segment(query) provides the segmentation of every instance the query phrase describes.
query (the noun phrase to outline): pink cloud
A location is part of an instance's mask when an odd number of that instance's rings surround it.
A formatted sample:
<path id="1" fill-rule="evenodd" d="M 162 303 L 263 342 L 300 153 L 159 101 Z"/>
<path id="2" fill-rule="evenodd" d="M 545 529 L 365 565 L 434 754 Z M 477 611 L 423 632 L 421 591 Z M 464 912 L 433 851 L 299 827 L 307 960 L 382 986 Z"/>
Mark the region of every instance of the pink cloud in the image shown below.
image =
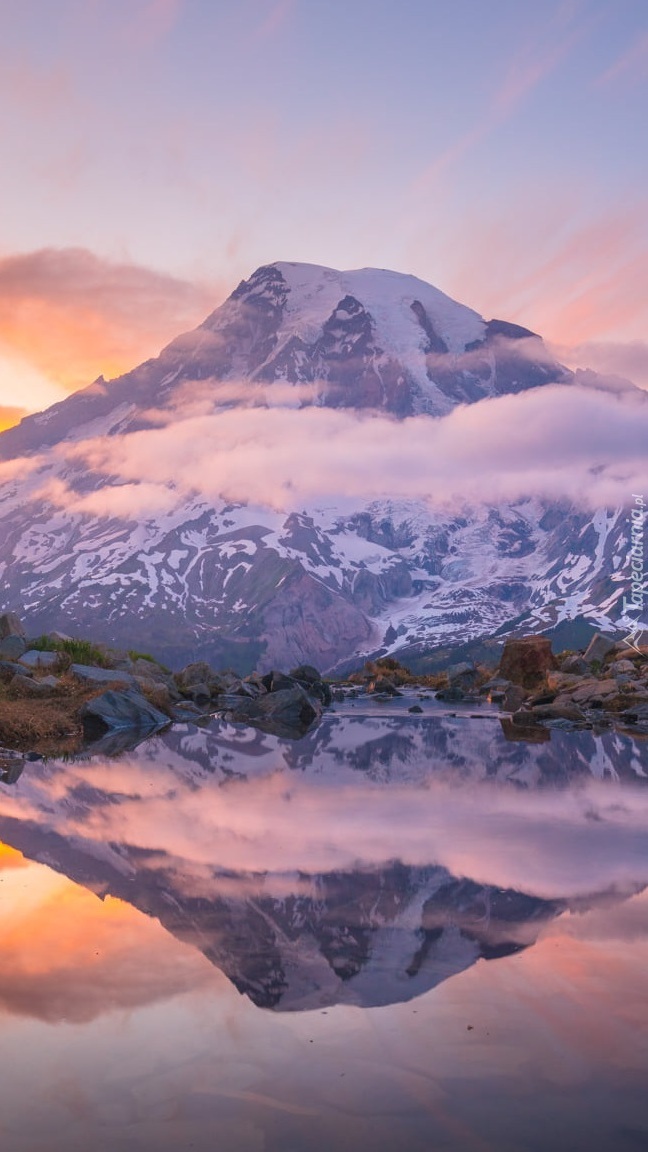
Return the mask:
<path id="1" fill-rule="evenodd" d="M 47 473 L 35 469 L 31 479 L 23 477 L 20 498 L 45 499 L 73 514 L 118 515 L 166 514 L 184 501 L 202 499 L 211 504 L 222 499 L 285 510 L 325 502 L 345 506 L 348 501 L 381 498 L 433 500 L 436 506 L 491 502 L 535 496 L 573 500 L 579 506 L 623 505 L 630 491 L 644 480 L 648 436 L 648 405 L 642 392 L 588 386 L 586 373 L 578 384 L 555 385 L 459 407 L 444 418 L 415 417 L 400 421 L 378 416 L 321 408 L 232 408 L 210 414 L 203 409 L 185 418 L 178 411 L 170 423 L 163 412 L 158 427 L 129 434 L 61 445 L 50 458 Z M 73 471 L 88 468 L 114 478 L 97 492 L 78 497 L 74 492 Z M 65 468 L 65 481 L 57 472 Z"/>
<path id="2" fill-rule="evenodd" d="M 156 352 L 179 333 L 200 323 L 225 294 L 225 286 L 192 283 L 141 266 L 105 260 L 82 248 L 46 249 L 0 257 L 0 345 L 15 358 L 21 359 L 69 391 L 85 385 L 98 375 L 115 376 Z"/>

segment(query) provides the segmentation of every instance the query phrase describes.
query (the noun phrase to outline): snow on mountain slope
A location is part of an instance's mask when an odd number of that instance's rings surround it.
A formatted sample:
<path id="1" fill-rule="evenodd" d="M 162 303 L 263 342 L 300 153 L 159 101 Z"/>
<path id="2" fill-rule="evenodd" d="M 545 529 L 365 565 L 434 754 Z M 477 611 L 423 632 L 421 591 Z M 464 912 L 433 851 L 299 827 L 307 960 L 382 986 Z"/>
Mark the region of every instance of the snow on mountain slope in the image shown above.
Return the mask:
<path id="1" fill-rule="evenodd" d="M 405 500 L 397 493 L 427 488 L 415 471 L 453 422 L 453 444 L 461 445 L 461 426 L 479 440 L 479 429 L 455 423 L 457 414 L 510 403 L 505 395 L 522 392 L 576 395 L 571 375 L 552 361 L 538 336 L 501 321 L 487 321 L 417 278 L 374 269 L 342 272 L 310 265 L 279 263 L 257 269 L 198 329 L 175 339 L 160 355 L 117 380 L 96 383 L 0 436 L 0 607 L 24 613 L 32 632 L 57 628 L 150 650 L 173 663 L 200 656 L 246 669 L 311 661 L 326 669 L 366 654 L 465 641 L 524 618 L 526 629 L 540 629 L 580 613 L 604 625 L 624 588 L 621 561 L 626 533 L 622 512 L 586 512 L 567 496 L 559 503 L 529 495 L 497 500 L 422 496 Z M 298 476 L 281 474 L 282 440 L 284 451 L 303 442 L 296 468 L 308 469 L 311 445 L 332 494 L 325 500 L 300 494 Z M 235 465 L 244 480 L 258 470 L 256 497 L 236 498 L 225 491 Z M 378 433 L 356 461 L 355 447 L 366 430 Z M 338 438 L 314 444 L 316 434 Z M 414 483 L 400 484 L 410 469 Z"/>

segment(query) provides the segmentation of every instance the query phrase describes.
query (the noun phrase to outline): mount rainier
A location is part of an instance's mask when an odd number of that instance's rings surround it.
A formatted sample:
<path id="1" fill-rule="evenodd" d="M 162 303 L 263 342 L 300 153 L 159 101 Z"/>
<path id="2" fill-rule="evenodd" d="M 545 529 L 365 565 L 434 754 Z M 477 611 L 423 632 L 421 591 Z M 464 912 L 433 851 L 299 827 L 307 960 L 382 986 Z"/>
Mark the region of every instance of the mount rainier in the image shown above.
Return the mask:
<path id="1" fill-rule="evenodd" d="M 326 670 L 381 652 L 415 654 L 504 630 L 538 631 L 579 616 L 606 628 L 619 617 L 627 514 L 621 507 L 592 510 L 572 495 L 533 489 L 497 493 L 497 483 L 479 493 L 479 417 L 499 406 L 535 396 L 600 396 L 607 386 L 592 374 L 571 372 L 557 364 L 539 337 L 516 325 L 483 318 L 417 278 L 371 269 L 345 273 L 310 265 L 279 263 L 261 267 L 194 331 L 176 338 L 158 356 L 117 379 L 96 383 L 0 435 L 0 597 L 2 609 L 20 612 L 32 633 L 55 629 L 148 650 L 174 664 L 201 657 L 245 671 L 310 661 Z M 439 479 L 453 436 L 470 461 L 465 428 L 473 430 L 476 463 L 450 493 Z M 646 395 L 618 384 L 645 421 Z"/>

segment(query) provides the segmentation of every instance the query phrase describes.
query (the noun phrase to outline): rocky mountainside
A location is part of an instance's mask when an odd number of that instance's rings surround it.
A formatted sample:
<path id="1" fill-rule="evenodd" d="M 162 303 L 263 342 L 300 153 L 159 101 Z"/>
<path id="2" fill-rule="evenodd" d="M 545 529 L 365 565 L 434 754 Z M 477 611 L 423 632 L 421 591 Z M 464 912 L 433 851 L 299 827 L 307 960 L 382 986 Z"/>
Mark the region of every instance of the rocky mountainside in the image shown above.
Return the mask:
<path id="1" fill-rule="evenodd" d="M 380 416 L 391 428 L 403 421 L 403 461 L 407 461 L 411 419 L 442 421 L 462 406 L 492 403 L 494 398 L 552 385 L 571 387 L 572 374 L 554 362 L 539 337 L 516 325 L 484 319 L 416 278 L 373 269 L 344 273 L 309 265 L 278 263 L 257 269 L 199 328 L 173 341 L 159 356 L 112 382 L 101 381 L 0 435 L 0 608 L 25 615 L 31 633 L 57 629 L 152 651 L 175 666 L 200 657 L 245 671 L 310 661 L 326 670 L 375 652 L 416 651 L 517 626 L 532 632 L 580 615 L 603 627 L 621 590 L 616 582 L 624 530 L 622 512 L 585 512 L 566 500 L 558 504 L 532 497 L 476 505 L 394 497 L 386 474 L 383 496 L 362 497 L 363 468 L 373 469 L 371 491 L 375 494 L 375 465 L 358 462 L 357 490 L 319 500 L 287 499 L 234 499 L 211 475 L 220 460 L 220 424 L 254 470 L 256 444 L 263 446 L 263 423 L 254 435 L 226 421 L 251 411 L 307 420 L 312 409 Z M 204 420 L 216 420 L 213 452 L 196 468 L 192 450 Z M 167 450 L 185 444 L 160 481 Z M 153 443 L 162 428 L 165 448 L 146 448 Z M 290 424 L 292 440 L 299 439 L 301 425 Z"/>

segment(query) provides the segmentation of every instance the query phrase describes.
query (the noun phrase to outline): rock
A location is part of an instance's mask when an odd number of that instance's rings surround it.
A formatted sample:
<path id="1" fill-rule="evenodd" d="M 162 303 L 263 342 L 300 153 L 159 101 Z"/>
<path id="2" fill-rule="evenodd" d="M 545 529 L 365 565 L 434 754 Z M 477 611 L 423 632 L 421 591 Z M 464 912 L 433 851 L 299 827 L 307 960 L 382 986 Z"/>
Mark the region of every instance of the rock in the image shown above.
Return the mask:
<path id="1" fill-rule="evenodd" d="M 547 637 L 532 636 L 523 638 L 506 640 L 497 674 L 527 689 L 537 688 L 542 684 L 548 671 L 555 670 L 557 665 L 551 649 L 551 642 Z"/>
<path id="2" fill-rule="evenodd" d="M 601 663 L 607 654 L 613 651 L 616 647 L 616 640 L 612 640 L 598 632 L 590 642 L 584 654 L 583 659 L 586 664 L 590 665 L 595 661 Z"/>
<path id="3" fill-rule="evenodd" d="M 25 639 L 18 635 L 9 635 L 0 641 L 0 660 L 5 660 L 14 661 L 20 658 L 25 652 L 27 647 Z"/>
<path id="4" fill-rule="evenodd" d="M 47 685 L 43 685 L 42 682 L 26 675 L 19 674 L 14 676 L 9 685 L 13 693 L 22 697 L 44 697 L 51 695 L 51 688 Z"/>
<path id="5" fill-rule="evenodd" d="M 458 687 L 449 687 L 439 690 L 435 695 L 435 699 L 447 702 L 458 702 L 463 700 L 466 694 Z"/>
<path id="6" fill-rule="evenodd" d="M 137 683 L 131 673 L 114 669 L 106 669 L 88 665 L 72 664 L 69 671 L 78 679 L 85 683 L 94 684 L 104 684 L 113 683 L 135 688 Z"/>
<path id="7" fill-rule="evenodd" d="M 20 656 L 18 663 L 28 669 L 51 668 L 56 667 L 59 662 L 59 654 L 55 652 L 31 649 Z"/>
<path id="8" fill-rule="evenodd" d="M 314 684 L 320 682 L 322 678 L 321 675 L 313 665 L 301 665 L 291 670 L 289 674 L 293 679 L 298 681 L 302 684 Z"/>
<path id="9" fill-rule="evenodd" d="M 577 686 L 582 682 L 581 675 L 571 674 L 561 671 L 551 671 L 547 673 L 546 680 L 548 690 L 559 692 Z M 589 672 L 588 666 L 585 667 L 586 672 Z"/>
<path id="10" fill-rule="evenodd" d="M 625 659 L 616 660 L 608 666 L 607 671 L 613 676 L 617 677 L 621 675 L 628 674 L 632 675 L 635 671 L 635 667 L 632 661 L 624 658 Z"/>
<path id="11" fill-rule="evenodd" d="M 449 667 L 446 671 L 450 687 L 457 687 L 465 689 L 471 688 L 476 684 L 479 674 L 473 663 L 469 662 L 461 662 Z"/>
<path id="12" fill-rule="evenodd" d="M 253 699 L 242 697 L 229 697 L 228 701 L 231 705 L 227 710 L 232 720 L 250 723 L 280 735 L 294 737 L 302 735 L 321 714 L 318 704 L 298 685 L 288 689 L 281 689 Z"/>
<path id="13" fill-rule="evenodd" d="M 204 682 L 198 682 L 192 684 L 184 689 L 184 694 L 187 697 L 202 710 L 210 703 L 212 696 L 210 686 Z"/>
<path id="14" fill-rule="evenodd" d="M 612 697 L 618 694 L 618 686 L 615 679 L 608 679 L 600 681 L 591 677 L 578 687 L 572 690 L 570 694 L 572 701 L 578 704 L 586 704 L 590 703 L 594 700 L 602 700 L 608 697 Z"/>
<path id="15" fill-rule="evenodd" d="M 39 681 L 40 685 L 52 689 L 56 688 L 60 683 L 60 678 L 56 676 L 52 675 L 48 675 L 44 677 L 41 677 Z"/>
<path id="16" fill-rule="evenodd" d="M 4 682 L 8 682 L 16 675 L 20 675 L 31 676 L 32 674 L 29 670 L 14 662 L 6 661 L 0 661 L 0 681 Z"/>
<path id="17" fill-rule="evenodd" d="M 513 724 L 518 727 L 532 727 L 540 724 L 540 717 L 530 710 L 526 709 L 519 709 L 518 711 L 514 712 L 511 718 Z"/>
<path id="18" fill-rule="evenodd" d="M 411 713 L 422 714 L 423 710 L 420 705 L 415 704 L 408 708 L 408 712 Z"/>
<path id="19" fill-rule="evenodd" d="M 557 691 L 548 691 L 542 691 L 530 697 L 527 701 L 527 705 L 530 707 L 549 705 L 553 703 L 557 695 Z"/>
<path id="20" fill-rule="evenodd" d="M 648 722 L 648 702 L 643 703 L 639 703 L 628 708 L 619 714 L 626 721 L 633 723 L 640 722 Z"/>
<path id="21" fill-rule="evenodd" d="M 132 729 L 151 731 L 165 726 L 169 723 L 169 718 L 147 701 L 143 695 L 136 691 L 123 691 L 108 690 L 83 704 L 79 712 L 86 737 L 91 739 L 108 731 L 114 731 Z"/>
<path id="22" fill-rule="evenodd" d="M 272 670 L 262 676 L 262 683 L 268 693 L 294 688 L 297 683 L 294 678 L 276 670 Z"/>
<path id="23" fill-rule="evenodd" d="M 505 711 L 513 713 L 519 709 L 526 699 L 527 693 L 518 685 L 511 684 L 504 694 L 501 704 L 501 708 Z"/>
<path id="24" fill-rule="evenodd" d="M 182 692 L 195 684 L 209 684 L 214 675 L 210 666 L 204 661 L 198 661 L 189 664 L 175 676 L 176 683 Z"/>
<path id="25" fill-rule="evenodd" d="M 17 636 L 26 639 L 26 634 L 25 629 L 19 617 L 13 613 L 5 613 L 0 615 L 0 640 L 13 636 Z"/>
<path id="26" fill-rule="evenodd" d="M 381 694 L 393 697 L 398 697 L 404 694 L 386 677 L 380 676 L 371 681 L 367 687 L 368 694 Z"/>
<path id="27" fill-rule="evenodd" d="M 7 756 L 0 756 L 0 781 L 5 784 L 12 785 L 16 783 L 22 774 L 24 766 L 24 762 L 23 758 Z"/>
<path id="28" fill-rule="evenodd" d="M 330 685 L 323 681 L 320 674 L 317 669 L 310 665 L 301 665 L 290 672 L 290 676 L 307 690 L 312 695 L 319 699 L 322 704 L 326 706 L 330 705 L 333 699 L 332 692 Z"/>
<path id="29" fill-rule="evenodd" d="M 573 655 L 568 657 L 560 663 L 559 668 L 560 672 L 575 675 L 585 675 L 589 670 L 589 666 L 581 655 Z"/>
<path id="30" fill-rule="evenodd" d="M 571 721 L 575 723 L 585 722 L 587 718 L 582 710 L 574 704 L 566 703 L 549 703 L 549 704 L 533 706 L 532 710 L 533 714 L 540 720 L 560 720 Z"/>

